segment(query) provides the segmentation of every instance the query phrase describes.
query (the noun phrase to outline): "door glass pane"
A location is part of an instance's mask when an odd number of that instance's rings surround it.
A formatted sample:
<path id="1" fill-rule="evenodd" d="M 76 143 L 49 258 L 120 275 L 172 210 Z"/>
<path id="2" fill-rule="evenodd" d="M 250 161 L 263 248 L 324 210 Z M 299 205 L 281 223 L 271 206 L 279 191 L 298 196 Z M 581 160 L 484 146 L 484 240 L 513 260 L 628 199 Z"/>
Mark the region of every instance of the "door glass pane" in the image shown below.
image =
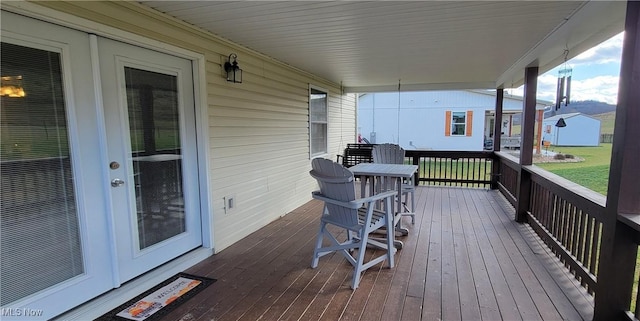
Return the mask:
<path id="1" fill-rule="evenodd" d="M 125 67 L 125 80 L 127 91 L 127 103 L 134 175 L 136 198 L 136 215 L 140 250 L 179 234 L 185 232 L 185 222 L 182 179 L 178 93 L 176 76 Z"/>
<path id="2" fill-rule="evenodd" d="M 0 302 L 2 306 L 83 273 L 84 269 L 75 199 L 72 167 L 71 163 L 60 57 L 58 53 L 11 44 L 2 42 L 1 58 L 0 155 L 0 258 L 1 281 Z"/>

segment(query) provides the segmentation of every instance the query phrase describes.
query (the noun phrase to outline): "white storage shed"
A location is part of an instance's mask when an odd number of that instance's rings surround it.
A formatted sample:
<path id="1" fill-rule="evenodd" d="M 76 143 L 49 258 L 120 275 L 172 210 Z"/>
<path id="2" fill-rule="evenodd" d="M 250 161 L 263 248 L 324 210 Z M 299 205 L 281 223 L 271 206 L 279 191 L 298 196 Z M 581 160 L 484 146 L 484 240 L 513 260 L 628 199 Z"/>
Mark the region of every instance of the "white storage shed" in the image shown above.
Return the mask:
<path id="1" fill-rule="evenodd" d="M 551 145 L 560 146 L 598 146 L 600 138 L 600 120 L 581 113 L 572 113 L 557 115 L 544 119 L 542 140 L 551 142 Z M 556 126 L 561 118 L 566 125 L 565 127 L 560 127 Z"/>

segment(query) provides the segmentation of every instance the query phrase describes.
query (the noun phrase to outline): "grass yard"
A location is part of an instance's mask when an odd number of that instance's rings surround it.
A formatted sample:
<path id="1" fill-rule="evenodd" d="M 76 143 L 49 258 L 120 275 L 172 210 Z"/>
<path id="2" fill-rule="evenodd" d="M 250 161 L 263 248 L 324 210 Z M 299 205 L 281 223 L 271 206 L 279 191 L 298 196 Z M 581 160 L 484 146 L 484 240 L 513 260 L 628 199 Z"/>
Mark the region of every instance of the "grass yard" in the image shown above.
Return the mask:
<path id="1" fill-rule="evenodd" d="M 607 194 L 608 181 L 612 144 L 602 144 L 597 147 L 563 147 L 553 146 L 548 149 L 556 153 L 569 154 L 585 159 L 584 161 L 575 163 L 566 162 L 548 163 L 537 163 L 536 165 L 567 179 L 584 186 L 603 195 Z"/>
<path id="2" fill-rule="evenodd" d="M 570 154 L 584 159 L 584 162 L 574 163 L 537 163 L 536 165 L 556 174 L 604 195 L 607 195 L 608 179 L 612 143 L 604 143 L 597 147 L 564 147 L 552 146 L 549 150 L 557 153 Z M 592 116 L 593 117 L 601 120 L 601 133 L 606 134 L 613 134 L 615 118 L 615 112 L 611 112 Z M 520 125 L 514 125 L 511 132 L 515 135 L 520 134 Z"/>

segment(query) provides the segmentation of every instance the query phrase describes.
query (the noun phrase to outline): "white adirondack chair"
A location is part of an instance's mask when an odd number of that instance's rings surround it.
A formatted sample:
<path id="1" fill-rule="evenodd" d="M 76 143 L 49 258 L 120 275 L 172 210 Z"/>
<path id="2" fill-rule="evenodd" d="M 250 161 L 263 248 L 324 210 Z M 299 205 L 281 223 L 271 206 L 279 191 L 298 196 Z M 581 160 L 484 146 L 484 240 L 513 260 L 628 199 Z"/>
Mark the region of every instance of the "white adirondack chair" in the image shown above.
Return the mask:
<path id="1" fill-rule="evenodd" d="M 387 239 L 383 242 L 371 238 L 370 234 L 379 229 L 393 224 L 393 201 L 396 191 L 388 191 L 374 195 L 370 197 L 356 199 L 354 175 L 342 165 L 327 159 L 317 158 L 312 160 L 312 170 L 309 174 L 317 180 L 320 190 L 312 193 L 312 197 L 325 202 L 323 213 L 313 255 L 311 267 L 316 269 L 320 257 L 335 252 L 342 254 L 354 267 L 354 271 L 351 286 L 352 290 L 357 288 L 363 271 L 387 259 L 390 268 L 394 267 L 394 259 L 393 228 L 387 228 Z M 365 254 L 367 245 L 371 245 L 384 250 L 384 254 L 365 262 Z M 346 229 L 346 241 L 340 241 L 326 228 L 329 224 Z M 375 203 L 382 200 L 385 207 L 383 211 L 375 209 Z M 323 247 L 323 241 L 325 237 L 330 241 L 329 245 Z"/>
<path id="2" fill-rule="evenodd" d="M 373 163 L 396 164 L 404 164 L 405 156 L 405 150 L 398 145 L 394 144 L 385 143 L 383 144 L 374 145 L 372 152 Z M 404 195 L 404 199 L 403 204 L 405 212 L 401 215 L 411 216 L 411 220 L 412 224 L 415 224 L 415 186 L 412 178 L 402 183 L 402 195 Z M 409 195 L 411 195 L 411 210 L 407 206 Z"/>

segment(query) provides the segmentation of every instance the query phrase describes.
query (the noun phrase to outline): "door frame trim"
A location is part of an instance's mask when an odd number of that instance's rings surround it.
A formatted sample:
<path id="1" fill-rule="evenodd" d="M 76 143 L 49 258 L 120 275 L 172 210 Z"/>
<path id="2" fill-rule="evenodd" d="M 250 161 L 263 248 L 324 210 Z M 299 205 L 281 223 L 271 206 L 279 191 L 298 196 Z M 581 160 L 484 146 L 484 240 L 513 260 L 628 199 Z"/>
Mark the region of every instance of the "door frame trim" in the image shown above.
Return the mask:
<path id="1" fill-rule="evenodd" d="M 8 2 L 2 4 L 2 10 L 23 15 L 77 30 L 152 50 L 191 60 L 194 79 L 194 95 L 196 111 L 196 137 L 198 145 L 198 163 L 200 194 L 200 206 L 202 226 L 202 247 L 210 249 L 215 253 L 212 198 L 210 182 L 211 182 L 209 142 L 209 128 L 208 123 L 209 115 L 207 102 L 206 61 L 204 54 L 199 53 L 155 40 L 97 22 L 24 1 Z M 101 145 L 102 151 L 106 156 L 106 150 Z"/>
<path id="2" fill-rule="evenodd" d="M 100 154 L 102 159 L 107 159 L 107 148 L 105 120 L 101 79 L 97 41 L 97 36 L 93 34 L 89 34 L 89 41 L 92 75 L 94 82 L 95 102 L 97 121 L 97 130 L 100 134 L 99 141 Z M 116 229 L 115 223 L 112 215 L 107 215 L 107 221 L 109 232 L 109 252 L 111 265 L 110 267 L 112 284 L 113 288 L 119 287 L 120 283 L 118 279 L 119 269 L 116 258 L 117 252 L 115 244 L 116 237 L 115 233 Z M 105 209 L 107 213 L 113 213 L 111 193 L 105 193 Z M 104 182 L 109 182 L 109 172 L 103 165 L 101 173 Z"/>

